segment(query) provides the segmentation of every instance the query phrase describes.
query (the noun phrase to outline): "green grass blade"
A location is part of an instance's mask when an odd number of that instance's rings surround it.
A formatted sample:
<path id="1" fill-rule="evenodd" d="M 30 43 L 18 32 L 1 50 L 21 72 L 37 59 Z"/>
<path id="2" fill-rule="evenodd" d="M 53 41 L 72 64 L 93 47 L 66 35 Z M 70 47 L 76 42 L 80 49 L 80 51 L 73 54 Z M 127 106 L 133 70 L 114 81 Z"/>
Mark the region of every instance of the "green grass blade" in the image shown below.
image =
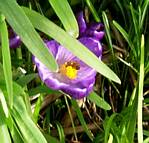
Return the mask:
<path id="1" fill-rule="evenodd" d="M 13 109 L 15 110 L 11 110 L 11 114 L 16 122 L 23 137 L 23 138 L 26 142 L 37 143 L 47 143 L 47 142 L 44 137 L 36 126 L 33 122 L 28 114 L 28 113 L 25 106 L 24 102 L 22 98 L 18 93 L 22 93 L 22 89 L 23 90 L 19 85 L 15 84 L 14 85 L 14 89 L 15 97 Z"/>
<path id="2" fill-rule="evenodd" d="M 127 42 L 133 52 L 133 53 L 136 58 L 137 55 L 134 47 L 132 41 L 130 41 L 130 38 L 127 32 L 115 21 L 113 21 L 114 26 L 118 29 L 123 36 L 124 38 Z"/>
<path id="3" fill-rule="evenodd" d="M 49 94 L 54 94 L 58 96 L 62 94 L 58 91 L 52 90 L 45 85 L 39 85 L 41 86 L 37 86 L 37 87 L 32 89 L 28 91 L 29 96 L 32 96 L 40 93 L 40 94 L 44 93 Z"/>
<path id="4" fill-rule="evenodd" d="M 1 35 L 2 49 L 3 65 L 4 75 L 7 89 L 8 97 L 8 101 L 11 108 L 13 105 L 13 93 L 12 78 L 11 63 L 10 49 L 9 46 L 8 33 L 6 23 L 3 15 L 0 15 L 0 25 Z"/>
<path id="5" fill-rule="evenodd" d="M 59 140 L 56 139 L 58 138 L 50 136 L 48 133 L 43 133 L 47 141 L 47 143 L 60 143 Z"/>
<path id="6" fill-rule="evenodd" d="M 134 139 L 135 132 L 136 128 L 136 124 L 137 112 L 137 106 L 138 102 L 137 104 L 138 100 L 136 94 L 136 90 L 137 88 L 135 87 L 132 93 L 131 98 L 128 105 L 129 110 L 128 111 L 128 116 L 125 117 L 127 117 L 126 121 L 127 119 L 126 126 L 126 135 L 128 139 L 129 143 L 133 143 Z"/>
<path id="7" fill-rule="evenodd" d="M 4 0 L 6 1 L 0 0 L 0 10 L 4 15 L 6 18 L 6 19 L 11 26 L 14 30 L 21 38 L 21 39 L 26 46 L 27 46 L 28 50 L 32 52 L 36 57 L 46 65 L 49 69 L 53 70 L 53 71 L 57 69 L 57 66 L 54 57 L 49 53 L 47 48 L 45 48 L 45 44 L 43 42 L 40 37 L 34 29 L 31 23 L 27 17 L 24 12 L 19 6 L 16 2 L 15 0 Z"/>
<path id="8" fill-rule="evenodd" d="M 149 3 L 149 0 L 145 0 L 145 1 L 142 7 L 142 12 L 143 10 L 140 23 L 140 29 L 144 28 L 143 27 L 143 25 L 145 17 Z"/>
<path id="9" fill-rule="evenodd" d="M 95 9 L 91 1 L 92 0 L 85 0 L 87 5 L 88 5 L 89 8 L 93 15 L 96 22 L 100 22 L 101 21 L 98 15 L 98 14 Z"/>
<path id="10" fill-rule="evenodd" d="M 64 1 L 58 0 L 49 0 L 49 2 L 55 11 L 57 15 L 60 19 L 63 24 L 64 27 L 67 32 L 72 36 L 76 38 L 77 38 L 79 34 L 79 30 L 77 22 L 73 13 L 69 4 L 67 0 L 62 0 Z"/>
<path id="11" fill-rule="evenodd" d="M 60 143 L 65 143 L 65 136 L 64 131 L 62 126 L 59 122 L 55 122 L 58 132 L 60 140 Z"/>
<path id="12" fill-rule="evenodd" d="M 72 126 L 74 135 L 76 141 L 78 141 L 77 135 L 74 122 L 71 112 L 68 101 L 66 96 L 64 96 L 66 105 L 68 110 L 69 115 Z"/>
<path id="13" fill-rule="evenodd" d="M 110 28 L 107 16 L 105 12 L 103 10 L 102 14 L 103 20 L 105 27 L 106 33 L 110 47 L 112 51 L 112 55 L 114 56 L 113 48 L 112 44 L 112 40 L 110 34 Z"/>
<path id="14" fill-rule="evenodd" d="M 143 102 L 142 104 L 143 100 L 143 93 L 144 77 L 144 35 L 142 35 L 141 42 L 141 50 L 140 65 L 140 71 L 139 80 L 139 84 L 138 99 L 138 143 L 142 143 L 143 141 L 143 131 L 142 116 L 142 112 Z"/>
<path id="15" fill-rule="evenodd" d="M 81 124 L 84 129 L 84 130 L 90 139 L 93 140 L 93 136 L 91 132 L 88 128 L 85 121 L 82 113 L 76 101 L 77 100 L 71 100 L 71 102 L 76 112 L 78 117 Z"/>
<path id="16" fill-rule="evenodd" d="M 102 15 L 102 16 L 105 28 L 107 39 L 109 46 L 111 50 L 112 56 L 112 61 L 114 65 L 115 66 L 114 62 L 115 63 L 116 63 L 114 53 L 112 42 L 111 36 L 110 33 L 110 28 L 108 19 L 106 14 L 103 10 Z M 115 69 L 116 69 L 117 68 L 115 68 Z"/>
<path id="17" fill-rule="evenodd" d="M 23 143 L 23 141 L 24 143 L 23 138 L 19 130 L 19 129 L 15 123 L 14 119 L 13 121 L 12 119 L 13 123 L 13 128 L 10 128 L 11 137 L 12 137 L 14 143 Z"/>
<path id="18" fill-rule="evenodd" d="M 1 115 L 0 120 L 0 137 L 1 143 L 11 143 L 11 140 L 8 130 L 5 120 L 5 116 L 1 105 L 0 108 L 0 117 Z"/>
<path id="19" fill-rule="evenodd" d="M 110 133 L 108 143 L 113 143 L 113 135 L 111 134 Z"/>
<path id="20" fill-rule="evenodd" d="M 25 86 L 31 81 L 39 75 L 35 73 L 30 73 L 32 74 L 28 74 L 21 77 L 16 81 L 20 86 L 24 87 Z"/>
<path id="21" fill-rule="evenodd" d="M 136 18 L 135 12 L 133 6 L 131 2 L 130 3 L 130 8 L 133 22 L 135 31 L 135 34 L 137 34 L 137 37 L 139 33 L 138 22 Z"/>
<path id="22" fill-rule="evenodd" d="M 65 47 L 67 48 L 75 55 L 87 64 L 96 70 L 103 75 L 111 80 L 112 80 L 118 83 L 121 83 L 120 79 L 117 76 L 112 70 L 101 61 L 91 52 L 84 46 L 79 42 L 68 34 L 67 33 L 52 22 L 50 21 L 46 18 L 42 16 L 36 12 L 33 11 L 26 8 L 23 8 L 23 9 L 31 21 L 34 26 L 38 29 L 50 36 L 60 43 Z"/>
<path id="23" fill-rule="evenodd" d="M 115 113 L 111 115 L 106 123 L 105 128 L 105 132 L 104 143 L 107 143 L 110 135 L 110 131 L 114 118 L 119 114 Z"/>
<path id="24" fill-rule="evenodd" d="M 38 98 L 37 102 L 36 103 L 33 115 L 34 121 L 36 123 L 37 123 L 39 115 L 41 104 L 42 106 L 43 100 L 43 96 L 41 94 Z"/>
<path id="25" fill-rule="evenodd" d="M 5 97 L 1 89 L 0 90 L 0 99 L 2 106 L 4 112 L 6 117 L 10 116 L 9 115 L 9 112 L 5 98 Z"/>
<path id="26" fill-rule="evenodd" d="M 149 137 L 147 137 L 144 141 L 143 143 L 149 143 Z"/>
<path id="27" fill-rule="evenodd" d="M 124 10 L 124 6 L 122 2 L 121 4 L 121 0 L 116 0 L 116 2 L 122 14 L 125 24 L 126 26 L 126 19 Z"/>
<path id="28" fill-rule="evenodd" d="M 3 66 L 0 62 L 0 81 L 3 81 L 4 79 L 4 74 L 3 70 Z"/>
<path id="29" fill-rule="evenodd" d="M 104 109 L 105 110 L 110 110 L 111 108 L 109 104 L 98 95 L 94 92 L 92 92 L 92 94 L 91 92 L 89 96 L 87 96 L 88 99 L 94 103 L 99 107 Z"/>

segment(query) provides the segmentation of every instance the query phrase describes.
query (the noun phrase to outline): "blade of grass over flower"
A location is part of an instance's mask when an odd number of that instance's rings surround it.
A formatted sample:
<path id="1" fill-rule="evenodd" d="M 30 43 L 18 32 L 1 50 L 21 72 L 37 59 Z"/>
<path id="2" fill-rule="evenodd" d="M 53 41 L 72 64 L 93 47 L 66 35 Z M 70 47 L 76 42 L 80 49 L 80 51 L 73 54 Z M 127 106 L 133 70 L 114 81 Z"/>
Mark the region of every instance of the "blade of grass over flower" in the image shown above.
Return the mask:
<path id="1" fill-rule="evenodd" d="M 11 139 L 9 134 L 7 126 L 5 120 L 6 122 L 5 117 L 3 110 L 1 105 L 0 107 L 0 117 L 1 115 L 0 120 L 0 137 L 1 143 L 11 143 Z"/>
<path id="2" fill-rule="evenodd" d="M 4 75 L 7 89 L 8 97 L 8 101 L 11 108 L 13 105 L 13 93 L 12 78 L 11 63 L 10 49 L 9 46 L 8 33 L 6 24 L 5 19 L 3 15 L 0 15 L 0 25 L 1 35 L 2 49 L 3 65 Z"/>
<path id="3" fill-rule="evenodd" d="M 63 27 L 64 25 L 66 31 L 72 36 L 76 38 L 77 38 L 79 34 L 79 30 L 77 22 L 75 17 L 67 0 L 49 0 L 49 2 L 55 11 L 57 15 L 60 19 L 63 24 Z"/>
<path id="4" fill-rule="evenodd" d="M 101 21 L 98 15 L 98 14 L 95 9 L 91 1 L 92 0 L 85 0 L 89 8 L 93 15 L 96 22 L 100 22 Z"/>
<path id="5" fill-rule="evenodd" d="M 115 21 L 113 21 L 113 23 L 117 29 L 118 29 L 125 39 L 133 52 L 135 58 L 137 55 L 135 49 L 132 42 L 130 40 L 128 33 Z"/>
<path id="6" fill-rule="evenodd" d="M 84 130 L 90 139 L 93 141 L 93 136 L 90 130 L 89 130 L 85 121 L 82 113 L 76 101 L 77 100 L 72 99 L 74 100 L 71 100 L 71 102 L 76 112 L 78 117 L 81 124 L 84 129 Z"/>
<path id="7" fill-rule="evenodd" d="M 88 99 L 97 105 L 97 106 L 106 110 L 110 110 L 111 108 L 109 104 L 98 95 L 94 92 L 92 92 L 92 94 L 91 92 L 89 96 L 87 96 Z"/>
<path id="8" fill-rule="evenodd" d="M 139 80 L 139 84 L 138 99 L 138 143 L 142 143 L 143 141 L 143 131 L 142 116 L 142 107 L 143 103 L 142 105 L 143 99 L 143 93 L 144 77 L 144 35 L 142 35 L 141 42 L 141 50 L 140 65 L 140 71 Z"/>
<path id="9" fill-rule="evenodd" d="M 121 82 L 117 75 L 107 66 L 101 61 L 91 52 L 84 46 L 79 42 L 68 34 L 62 29 L 46 18 L 42 16 L 36 12 L 24 7 L 23 9 L 31 21 L 32 23 L 35 27 L 36 28 L 45 33 L 53 38 L 69 50 L 75 55 L 91 67 L 93 68 L 103 75 L 111 80 L 112 80 L 118 83 L 122 83 Z"/>
<path id="10" fill-rule="evenodd" d="M 27 47 L 29 51 L 30 51 L 51 70 L 53 70 L 53 71 L 57 69 L 57 65 L 53 56 L 49 53 L 47 48 L 45 48 L 45 44 L 43 42 L 40 37 L 34 29 L 32 25 L 27 17 L 24 12 L 14 0 L 4 0 L 6 1 L 0 0 L 0 10 L 4 15 L 6 18 L 6 19 L 14 30 L 21 38 L 21 39 L 23 42 Z"/>

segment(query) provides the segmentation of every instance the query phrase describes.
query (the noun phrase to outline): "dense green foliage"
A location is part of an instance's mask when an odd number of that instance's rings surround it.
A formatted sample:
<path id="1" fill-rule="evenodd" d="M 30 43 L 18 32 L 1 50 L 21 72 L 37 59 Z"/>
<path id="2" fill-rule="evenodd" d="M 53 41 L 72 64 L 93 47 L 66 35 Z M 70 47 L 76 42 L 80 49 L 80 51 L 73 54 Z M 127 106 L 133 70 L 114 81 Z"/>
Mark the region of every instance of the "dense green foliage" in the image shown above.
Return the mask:
<path id="1" fill-rule="evenodd" d="M 149 143 L 149 76 L 149 31 L 149 9 L 148 11 L 149 0 L 57 0 L 30 0 L 26 1 L 20 0 L 0 0 L 0 79 L 0 135 L 1 143 L 21 143 L 25 142 L 30 143 L 57 143 L 74 142 L 113 143 Z M 32 60 L 32 54 L 42 61 L 47 67 L 53 71 L 57 69 L 57 65 L 54 58 L 48 51 L 42 39 L 55 39 L 62 45 L 68 49 L 79 58 L 97 71 L 96 82 L 94 86 L 94 91 L 84 100 L 74 100 L 64 93 L 60 91 L 54 91 L 45 86 L 40 79 L 34 66 Z M 105 30 L 105 36 L 102 41 L 103 49 L 102 61 L 100 61 L 84 46 L 78 42 L 77 38 L 79 34 L 79 30 L 75 16 L 79 11 L 84 11 L 87 22 L 103 22 Z M 16 49 L 9 49 L 8 27 L 10 27 L 21 37 L 22 43 L 20 47 Z"/>

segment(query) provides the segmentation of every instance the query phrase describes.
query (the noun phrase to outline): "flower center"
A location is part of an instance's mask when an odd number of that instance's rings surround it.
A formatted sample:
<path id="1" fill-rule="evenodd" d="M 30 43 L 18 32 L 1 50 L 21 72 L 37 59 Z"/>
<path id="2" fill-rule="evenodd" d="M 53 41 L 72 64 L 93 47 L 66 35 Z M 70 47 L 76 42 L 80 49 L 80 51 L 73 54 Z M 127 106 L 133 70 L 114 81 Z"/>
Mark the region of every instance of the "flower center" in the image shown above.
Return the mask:
<path id="1" fill-rule="evenodd" d="M 79 63 L 78 63 L 74 61 L 68 61 L 70 62 L 66 62 L 60 66 L 59 72 L 64 75 L 68 77 L 70 79 L 75 79 L 77 76 L 78 71 L 80 68 L 80 67 Z"/>

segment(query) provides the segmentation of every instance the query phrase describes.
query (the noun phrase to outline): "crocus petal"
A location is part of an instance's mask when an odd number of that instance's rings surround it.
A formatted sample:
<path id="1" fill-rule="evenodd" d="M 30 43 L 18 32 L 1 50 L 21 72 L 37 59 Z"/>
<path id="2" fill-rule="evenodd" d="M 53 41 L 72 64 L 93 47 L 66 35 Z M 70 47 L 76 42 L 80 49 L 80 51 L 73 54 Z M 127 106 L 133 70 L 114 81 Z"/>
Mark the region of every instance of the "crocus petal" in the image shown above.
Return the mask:
<path id="1" fill-rule="evenodd" d="M 15 36 L 15 37 L 9 39 L 9 42 L 10 48 L 16 48 L 20 46 L 21 45 L 21 41 L 19 36 Z"/>
<path id="2" fill-rule="evenodd" d="M 99 23 L 91 23 L 88 28 L 88 29 L 93 30 L 100 31 L 104 31 L 104 25 L 102 23 L 98 22 Z"/>
<path id="3" fill-rule="evenodd" d="M 76 16 L 79 28 L 79 34 L 82 35 L 85 31 L 87 27 L 83 14 L 83 12 L 79 12 L 81 13 L 78 13 L 77 18 Z"/>
<path id="4" fill-rule="evenodd" d="M 88 88 L 84 88 L 82 89 L 77 87 L 67 86 L 69 87 L 64 87 L 62 88 L 63 92 L 68 93 L 66 94 L 70 95 L 75 99 L 80 99 L 86 97 L 91 91 L 93 87 L 94 83 L 92 84 L 90 84 Z"/>
<path id="5" fill-rule="evenodd" d="M 97 40 L 99 40 L 103 39 L 104 35 L 104 29 L 103 31 L 104 27 L 103 24 L 99 23 L 94 23 L 90 25 L 84 33 L 84 36 L 89 37 L 91 37 Z"/>
<path id="6" fill-rule="evenodd" d="M 14 32 L 12 28 L 9 28 L 8 33 L 9 31 L 9 42 L 10 48 L 16 48 L 20 46 L 22 42 L 21 41 L 20 37 Z"/>
<path id="7" fill-rule="evenodd" d="M 84 34 L 84 38 L 86 36 L 87 37 L 91 37 L 97 40 L 99 40 L 103 39 L 104 35 L 104 31 L 100 31 L 100 32 L 93 30 L 95 31 L 91 30 L 87 30 Z"/>
<path id="8" fill-rule="evenodd" d="M 90 50 L 98 57 L 101 59 L 102 53 L 102 47 L 100 42 L 93 38 L 87 37 L 83 37 L 78 40 Z"/>
<path id="9" fill-rule="evenodd" d="M 47 41 L 45 42 L 50 52 L 52 53 L 55 58 L 56 58 L 56 57 L 58 50 L 58 46 L 59 48 L 60 44 L 54 40 L 50 40 L 52 41 Z"/>

